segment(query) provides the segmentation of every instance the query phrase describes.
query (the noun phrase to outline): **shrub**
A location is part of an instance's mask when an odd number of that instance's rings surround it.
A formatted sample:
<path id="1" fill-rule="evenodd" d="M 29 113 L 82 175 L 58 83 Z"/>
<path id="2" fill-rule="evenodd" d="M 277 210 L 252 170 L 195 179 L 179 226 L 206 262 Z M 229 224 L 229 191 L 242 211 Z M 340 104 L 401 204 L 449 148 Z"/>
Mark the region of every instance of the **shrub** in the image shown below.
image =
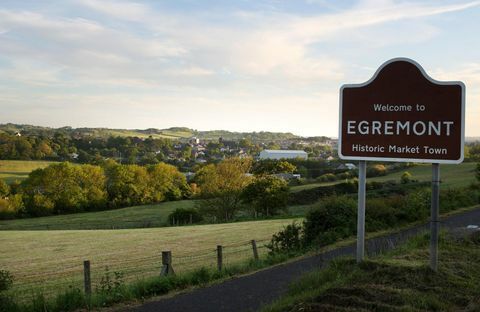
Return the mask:
<path id="1" fill-rule="evenodd" d="M 431 198 L 431 189 L 420 189 L 409 194 L 404 197 L 404 201 L 401 210 L 399 214 L 399 219 L 409 222 L 413 222 L 423 220 L 427 218 L 429 214 L 430 210 Z"/>
<path id="2" fill-rule="evenodd" d="M 174 225 L 181 225 L 201 222 L 203 219 L 202 215 L 201 215 L 197 209 L 193 208 L 178 208 L 168 216 L 169 224 Z"/>
<path id="3" fill-rule="evenodd" d="M 370 167 L 368 167 L 366 175 L 368 176 L 366 177 L 372 177 L 383 176 L 387 174 L 387 169 L 384 165 L 380 164 L 378 164 Z"/>
<path id="4" fill-rule="evenodd" d="M 458 208 L 472 206 L 479 203 L 479 194 L 477 190 L 469 188 L 463 189 L 450 189 L 443 191 L 441 191 L 440 196 L 440 209 L 441 213 L 450 211 Z"/>
<path id="5" fill-rule="evenodd" d="M 282 230 L 272 236 L 271 242 L 266 247 L 270 249 L 271 253 L 288 252 L 297 251 L 302 248 L 302 240 L 303 232 L 301 224 L 294 223 L 288 225 Z"/>
<path id="6" fill-rule="evenodd" d="M 323 245 L 330 243 L 339 238 L 343 238 L 351 235 L 355 232 L 356 224 L 356 210 L 357 204 L 354 199 L 344 196 L 333 196 L 327 198 L 308 213 L 304 222 L 304 239 L 305 245 L 311 245 L 314 243 L 319 243 Z"/>
<path id="7" fill-rule="evenodd" d="M 334 174 L 330 173 L 329 173 L 322 175 L 316 179 L 318 180 L 316 181 L 323 182 L 335 181 L 337 178 Z"/>
<path id="8" fill-rule="evenodd" d="M 0 292 L 3 291 L 7 290 L 12 286 L 13 282 L 13 277 L 9 271 L 4 270 L 0 270 Z"/>
<path id="9" fill-rule="evenodd" d="M 412 181 L 412 174 L 411 174 L 407 171 L 406 171 L 402 174 L 401 178 L 401 182 L 402 184 L 406 184 Z"/>

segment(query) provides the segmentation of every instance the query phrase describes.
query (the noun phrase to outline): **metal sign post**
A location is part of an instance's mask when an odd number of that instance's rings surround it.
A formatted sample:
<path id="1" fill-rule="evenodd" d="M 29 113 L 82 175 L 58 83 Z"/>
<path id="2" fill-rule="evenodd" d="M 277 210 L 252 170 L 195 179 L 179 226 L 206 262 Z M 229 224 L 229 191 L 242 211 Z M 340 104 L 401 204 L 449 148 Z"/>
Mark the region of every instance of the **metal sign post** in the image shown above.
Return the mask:
<path id="1" fill-rule="evenodd" d="M 430 239 L 430 266 L 432 270 L 437 271 L 438 269 L 438 251 L 439 229 L 439 196 L 440 174 L 440 169 L 438 163 L 432 163 L 432 185 L 431 208 L 431 219 L 430 228 L 431 232 Z"/>
<path id="2" fill-rule="evenodd" d="M 360 161 L 359 164 L 358 190 L 358 197 L 357 232 L 357 244 L 356 259 L 357 263 L 362 262 L 364 258 L 365 232 L 365 207 L 366 185 L 366 161 Z"/>

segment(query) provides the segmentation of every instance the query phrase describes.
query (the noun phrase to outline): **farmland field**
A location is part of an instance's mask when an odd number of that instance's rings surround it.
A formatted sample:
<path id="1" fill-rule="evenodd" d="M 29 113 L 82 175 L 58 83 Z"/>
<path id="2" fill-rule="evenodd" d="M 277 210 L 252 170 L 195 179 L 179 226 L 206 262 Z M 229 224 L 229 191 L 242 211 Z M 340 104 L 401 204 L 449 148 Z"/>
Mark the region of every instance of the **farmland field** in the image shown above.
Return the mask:
<path id="1" fill-rule="evenodd" d="M 168 215 L 177 208 L 190 208 L 194 206 L 194 200 L 181 200 L 149 205 L 136 206 L 118 209 L 95 212 L 79 213 L 74 214 L 11 220 L 0 220 L 0 230 L 78 230 L 101 229 L 120 229 L 151 227 L 158 227 L 166 225 Z"/>
<path id="2" fill-rule="evenodd" d="M 27 178 L 29 173 L 34 170 L 40 168 L 44 168 L 51 164 L 56 163 L 49 161 L 32 161 L 10 160 L 0 160 L 0 179 L 3 179 L 6 183 L 11 183 L 17 180 L 21 181 Z"/>
<path id="3" fill-rule="evenodd" d="M 161 251 L 172 250 L 173 265 L 176 272 L 183 272 L 202 266 L 214 266 L 216 259 L 215 247 L 220 244 L 224 246 L 224 264 L 237 263 L 252 257 L 250 239 L 258 240 L 261 254 L 267 252 L 263 246 L 272 235 L 286 225 L 291 223 L 294 219 L 283 219 L 281 220 L 255 221 L 236 223 L 148 229 L 103 230 L 39 231 L 5 231 L 0 234 L 0 267 L 11 272 L 15 279 L 13 291 L 17 295 L 23 296 L 35 290 L 44 289 L 46 293 L 52 293 L 70 285 L 81 286 L 83 260 L 91 260 L 93 285 L 97 285 L 107 265 L 111 271 L 120 271 L 125 273 L 125 280 L 133 280 L 140 277 L 159 274 L 161 266 Z"/>
<path id="4" fill-rule="evenodd" d="M 457 165 L 440 165 L 441 188 L 466 187 L 476 180 L 474 171 L 477 163 L 471 162 L 467 162 Z M 416 166 L 385 175 L 385 176 L 371 178 L 367 178 L 367 182 L 371 181 L 384 182 L 390 180 L 400 181 L 401 174 L 406 171 L 410 172 L 415 180 L 422 181 L 431 181 L 431 165 L 423 164 L 418 164 Z M 296 192 L 307 189 L 310 189 L 318 187 L 331 185 L 343 182 L 345 180 L 339 180 L 341 181 L 316 183 L 296 186 L 291 187 L 291 191 Z"/>

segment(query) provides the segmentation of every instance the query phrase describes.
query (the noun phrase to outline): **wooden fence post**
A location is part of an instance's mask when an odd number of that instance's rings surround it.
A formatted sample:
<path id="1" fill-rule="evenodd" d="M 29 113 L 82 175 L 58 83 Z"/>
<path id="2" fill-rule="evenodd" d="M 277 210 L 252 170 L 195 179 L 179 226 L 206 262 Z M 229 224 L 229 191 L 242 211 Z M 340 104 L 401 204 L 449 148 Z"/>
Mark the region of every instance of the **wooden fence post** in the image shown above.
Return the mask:
<path id="1" fill-rule="evenodd" d="M 254 259 L 257 260 L 259 260 L 258 252 L 256 242 L 255 240 L 251 240 L 252 247 Z"/>
<path id="2" fill-rule="evenodd" d="M 174 270 L 172 266 L 172 256 L 171 251 L 162 251 L 162 267 L 160 275 L 162 276 L 173 275 L 175 274 Z"/>
<path id="3" fill-rule="evenodd" d="M 217 266 L 219 271 L 221 271 L 223 267 L 223 249 L 221 245 L 217 245 Z"/>
<path id="4" fill-rule="evenodd" d="M 91 277 L 90 266 L 90 262 L 89 260 L 85 260 L 83 263 L 84 271 L 84 290 L 86 295 L 89 296 L 91 295 Z"/>

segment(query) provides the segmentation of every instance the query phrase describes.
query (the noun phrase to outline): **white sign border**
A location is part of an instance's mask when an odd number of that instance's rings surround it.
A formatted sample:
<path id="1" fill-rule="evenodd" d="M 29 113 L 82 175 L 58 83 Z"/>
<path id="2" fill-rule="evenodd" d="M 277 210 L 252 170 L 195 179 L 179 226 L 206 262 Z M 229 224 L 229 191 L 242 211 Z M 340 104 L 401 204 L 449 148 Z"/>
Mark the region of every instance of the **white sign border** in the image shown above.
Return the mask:
<path id="1" fill-rule="evenodd" d="M 383 63 L 369 80 L 363 83 L 357 84 L 345 84 L 340 87 L 339 124 L 338 154 L 340 159 L 349 160 L 389 162 L 405 162 L 428 163 L 451 164 L 458 164 L 463 162 L 464 158 L 465 125 L 465 90 L 466 88 L 464 83 L 460 81 L 438 81 L 430 77 L 419 63 L 409 58 L 403 57 L 398 57 L 389 60 Z M 460 147 L 461 153 L 460 158 L 456 160 L 436 159 L 397 158 L 387 157 L 367 157 L 345 156 L 342 153 L 342 117 L 343 95 L 343 90 L 346 88 L 360 88 L 368 85 L 376 79 L 381 70 L 388 65 L 398 61 L 403 61 L 411 63 L 417 67 L 425 78 L 431 82 L 440 85 L 459 85 L 462 91 L 461 100 L 462 111 L 461 116 L 461 140 Z"/>

